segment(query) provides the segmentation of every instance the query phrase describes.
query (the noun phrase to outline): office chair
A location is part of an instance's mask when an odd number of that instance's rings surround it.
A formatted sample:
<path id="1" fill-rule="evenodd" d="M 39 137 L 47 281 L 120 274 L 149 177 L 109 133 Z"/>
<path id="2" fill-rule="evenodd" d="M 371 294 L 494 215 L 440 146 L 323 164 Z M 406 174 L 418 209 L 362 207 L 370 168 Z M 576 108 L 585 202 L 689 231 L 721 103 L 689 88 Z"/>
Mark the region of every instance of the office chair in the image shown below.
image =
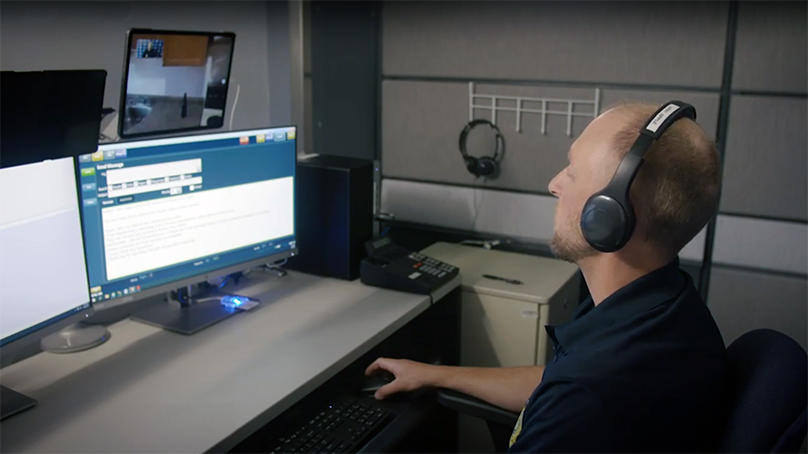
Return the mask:
<path id="1" fill-rule="evenodd" d="M 729 380 L 729 403 L 727 424 L 719 446 L 719 452 L 748 452 L 797 453 L 806 436 L 808 396 L 808 355 L 794 340 L 779 332 L 768 329 L 760 329 L 746 333 L 734 341 L 727 349 Z"/>
<path id="2" fill-rule="evenodd" d="M 794 453 L 799 451 L 808 427 L 808 355 L 794 340 L 779 332 L 767 329 L 759 329 L 747 333 L 734 341 L 727 349 L 728 365 L 728 395 L 727 422 L 719 443 L 718 452 L 730 453 L 747 452 Z M 447 390 L 439 390 L 438 401 L 444 406 L 464 414 L 480 418 L 487 422 L 497 452 L 506 452 L 511 431 L 517 419 L 518 415 L 467 395 Z"/>

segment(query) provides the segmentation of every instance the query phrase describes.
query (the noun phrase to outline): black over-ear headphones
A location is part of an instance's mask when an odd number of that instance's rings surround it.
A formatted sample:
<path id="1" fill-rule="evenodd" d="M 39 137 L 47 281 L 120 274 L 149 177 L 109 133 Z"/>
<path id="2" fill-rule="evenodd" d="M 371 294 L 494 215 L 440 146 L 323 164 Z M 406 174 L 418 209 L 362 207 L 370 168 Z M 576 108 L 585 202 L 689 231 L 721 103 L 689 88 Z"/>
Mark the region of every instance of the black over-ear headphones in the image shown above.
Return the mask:
<path id="1" fill-rule="evenodd" d="M 484 119 L 476 119 L 469 122 L 462 131 L 459 138 L 459 148 L 467 169 L 471 173 L 478 177 L 496 175 L 498 168 L 498 161 L 504 153 L 505 147 L 505 143 L 504 138 L 496 125 L 489 121 Z M 478 158 L 468 155 L 466 147 L 466 143 L 469 132 L 475 127 L 482 124 L 486 124 L 493 130 L 496 136 L 496 147 L 493 157 L 486 156 Z"/>
<path id="2" fill-rule="evenodd" d="M 602 190 L 590 197 L 585 204 L 581 218 L 581 229 L 586 240 L 595 249 L 602 252 L 613 252 L 622 248 L 630 239 L 636 224 L 635 214 L 630 202 L 630 187 L 644 161 L 644 156 L 654 141 L 658 140 L 665 131 L 678 119 L 685 117 L 695 121 L 697 113 L 692 105 L 679 101 L 670 101 L 657 110 L 640 131 L 640 135 L 623 158 L 609 184 Z"/>

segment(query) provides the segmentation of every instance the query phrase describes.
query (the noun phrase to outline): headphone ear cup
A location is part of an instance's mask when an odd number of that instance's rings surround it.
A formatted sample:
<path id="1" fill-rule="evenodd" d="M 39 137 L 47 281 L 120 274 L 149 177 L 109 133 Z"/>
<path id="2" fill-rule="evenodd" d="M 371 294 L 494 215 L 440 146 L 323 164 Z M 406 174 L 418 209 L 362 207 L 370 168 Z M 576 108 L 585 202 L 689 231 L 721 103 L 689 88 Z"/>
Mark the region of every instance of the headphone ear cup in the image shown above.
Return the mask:
<path id="1" fill-rule="evenodd" d="M 581 216 L 581 229 L 584 237 L 593 248 L 601 252 L 614 252 L 623 247 L 630 237 L 633 230 L 633 225 L 628 214 L 623 206 L 616 200 L 601 193 L 597 193 L 588 199 Z"/>
<path id="2" fill-rule="evenodd" d="M 466 167 L 468 171 L 476 176 L 480 176 L 478 174 L 478 159 L 474 157 L 470 156 L 464 158 L 465 160 Z"/>
<path id="3" fill-rule="evenodd" d="M 495 173 L 497 169 L 497 163 L 493 158 L 489 157 L 481 157 L 478 161 L 477 165 L 478 173 L 477 171 L 478 176 L 489 176 Z"/>

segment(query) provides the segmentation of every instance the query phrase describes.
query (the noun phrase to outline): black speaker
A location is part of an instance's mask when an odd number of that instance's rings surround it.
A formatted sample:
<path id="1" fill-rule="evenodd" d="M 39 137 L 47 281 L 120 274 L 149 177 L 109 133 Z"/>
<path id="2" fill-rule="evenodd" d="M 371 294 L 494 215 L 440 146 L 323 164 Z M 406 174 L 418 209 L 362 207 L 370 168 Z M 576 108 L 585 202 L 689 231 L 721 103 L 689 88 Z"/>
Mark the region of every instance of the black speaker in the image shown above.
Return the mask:
<path id="1" fill-rule="evenodd" d="M 373 225 L 373 161 L 336 156 L 320 155 L 298 161 L 296 177 L 296 201 L 297 205 L 296 234 L 299 256 L 289 258 L 286 268 L 320 276 L 351 280 L 358 278 L 360 262 L 366 257 L 365 242 L 372 239 Z"/>

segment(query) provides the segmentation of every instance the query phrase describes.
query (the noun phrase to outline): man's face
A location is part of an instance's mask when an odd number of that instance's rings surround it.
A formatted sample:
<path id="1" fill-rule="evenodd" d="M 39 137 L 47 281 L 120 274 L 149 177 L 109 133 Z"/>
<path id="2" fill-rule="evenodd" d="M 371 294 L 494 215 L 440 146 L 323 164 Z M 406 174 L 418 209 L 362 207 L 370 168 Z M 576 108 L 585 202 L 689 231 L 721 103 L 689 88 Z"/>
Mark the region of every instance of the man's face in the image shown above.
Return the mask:
<path id="1" fill-rule="evenodd" d="M 610 143 L 615 133 L 625 120 L 621 112 L 610 110 L 593 120 L 578 139 L 573 144 L 568 153 L 568 166 L 558 173 L 549 184 L 549 191 L 558 198 L 554 222 L 554 235 L 550 245 L 553 252 L 558 258 L 574 263 L 594 255 L 598 252 L 588 244 L 583 236 L 580 226 L 581 215 L 584 205 L 589 197 L 607 185 L 617 165 L 617 157 L 610 149 Z"/>

